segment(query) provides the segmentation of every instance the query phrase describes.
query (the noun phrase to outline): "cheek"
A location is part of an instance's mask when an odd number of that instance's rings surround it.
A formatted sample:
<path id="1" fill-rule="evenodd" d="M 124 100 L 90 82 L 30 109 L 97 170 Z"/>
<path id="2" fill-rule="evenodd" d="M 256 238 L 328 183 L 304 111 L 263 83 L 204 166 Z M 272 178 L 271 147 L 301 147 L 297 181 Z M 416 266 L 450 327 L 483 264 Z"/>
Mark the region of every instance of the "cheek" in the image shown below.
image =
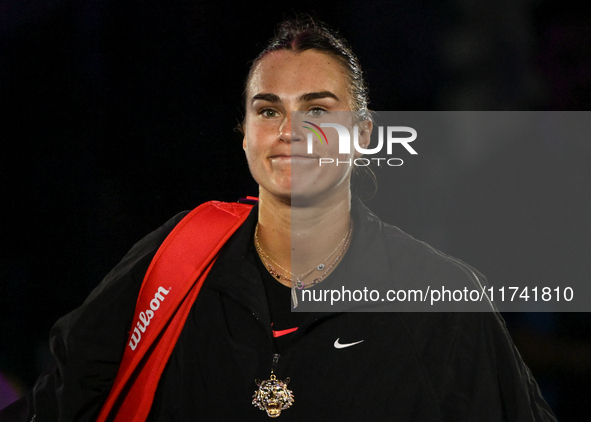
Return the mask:
<path id="1" fill-rule="evenodd" d="M 248 164 L 252 171 L 253 166 L 256 165 L 259 160 L 257 157 L 257 152 L 255 147 L 252 142 L 245 138 L 244 143 L 244 149 L 246 157 Z"/>
<path id="2" fill-rule="evenodd" d="M 248 158 L 251 154 L 252 155 L 257 137 L 256 130 L 253 130 L 254 127 L 247 117 L 247 119 L 245 119 L 244 132 L 243 144 L 243 148 Z"/>
<path id="3" fill-rule="evenodd" d="M 261 173 L 260 164 L 260 160 L 254 152 L 251 146 L 245 140 L 245 154 L 249 170 L 252 177 L 256 182 L 260 184 L 260 177 Z"/>
<path id="4" fill-rule="evenodd" d="M 256 138 L 257 134 L 251 130 L 245 132 L 246 134 L 243 143 L 244 150 L 248 166 L 252 175 L 258 183 L 259 181 L 259 177 L 264 170 L 264 157 L 266 153 L 264 147 L 259 138 Z"/>
<path id="5" fill-rule="evenodd" d="M 245 129 L 245 136 L 243 142 L 243 147 L 245 151 L 250 152 L 250 155 L 263 154 L 265 150 L 271 148 L 274 140 L 277 129 L 274 125 L 268 122 L 253 121 L 255 122 L 247 122 Z"/>

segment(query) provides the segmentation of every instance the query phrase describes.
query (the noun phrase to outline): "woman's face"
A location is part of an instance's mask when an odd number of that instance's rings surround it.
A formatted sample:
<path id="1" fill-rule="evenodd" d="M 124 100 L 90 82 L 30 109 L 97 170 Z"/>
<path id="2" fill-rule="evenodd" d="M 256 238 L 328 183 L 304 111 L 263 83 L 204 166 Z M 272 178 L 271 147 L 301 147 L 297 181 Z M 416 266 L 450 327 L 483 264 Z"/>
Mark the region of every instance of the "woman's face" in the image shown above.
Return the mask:
<path id="1" fill-rule="evenodd" d="M 351 101 L 345 69 L 338 61 L 329 55 L 313 50 L 296 53 L 284 49 L 266 54 L 256 66 L 247 87 L 245 130 L 243 145 L 252 175 L 259 184 L 261 197 L 267 194 L 290 201 L 297 198 L 312 199 L 320 195 L 325 198 L 329 195 L 349 194 L 349 182 L 351 169 L 349 165 L 319 165 L 319 158 L 338 158 L 342 161 L 355 157 L 354 148 L 350 154 L 338 154 L 338 138 L 336 129 L 324 128 L 329 145 L 314 138 L 313 154 L 307 153 L 307 129 L 303 128 L 302 120 L 313 121 L 322 118 L 326 122 L 332 111 L 351 111 Z M 338 113 L 341 117 L 351 113 Z M 291 112 L 299 112 L 297 118 Z"/>

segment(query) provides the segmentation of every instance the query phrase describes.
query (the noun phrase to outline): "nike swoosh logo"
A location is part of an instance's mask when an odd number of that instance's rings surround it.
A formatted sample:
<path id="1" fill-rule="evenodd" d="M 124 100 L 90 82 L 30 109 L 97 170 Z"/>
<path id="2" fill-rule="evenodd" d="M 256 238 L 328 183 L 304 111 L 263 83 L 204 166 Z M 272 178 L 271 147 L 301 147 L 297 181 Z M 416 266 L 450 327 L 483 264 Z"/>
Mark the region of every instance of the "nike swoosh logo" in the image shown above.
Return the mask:
<path id="1" fill-rule="evenodd" d="M 357 342 L 347 344 L 343 344 L 339 343 L 340 338 L 339 338 L 335 341 L 334 346 L 335 348 L 340 349 L 349 347 L 360 343 L 364 341 L 365 340 L 361 340 Z"/>

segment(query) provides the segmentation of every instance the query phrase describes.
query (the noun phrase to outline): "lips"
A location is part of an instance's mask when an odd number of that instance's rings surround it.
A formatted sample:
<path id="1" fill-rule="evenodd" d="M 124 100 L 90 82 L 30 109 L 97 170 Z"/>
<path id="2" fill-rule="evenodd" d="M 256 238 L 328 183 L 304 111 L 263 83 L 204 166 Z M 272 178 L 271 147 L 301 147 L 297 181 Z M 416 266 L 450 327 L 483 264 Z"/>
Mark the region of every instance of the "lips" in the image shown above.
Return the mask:
<path id="1" fill-rule="evenodd" d="M 277 155 L 271 157 L 271 162 L 275 163 L 275 164 L 288 166 L 293 165 L 309 165 L 317 163 L 318 161 L 317 157 L 313 156 L 295 155 Z"/>
<path id="2" fill-rule="evenodd" d="M 305 154 L 278 154 L 270 156 L 270 159 L 292 159 L 290 158 L 299 159 L 315 159 L 319 158 L 313 155 Z"/>

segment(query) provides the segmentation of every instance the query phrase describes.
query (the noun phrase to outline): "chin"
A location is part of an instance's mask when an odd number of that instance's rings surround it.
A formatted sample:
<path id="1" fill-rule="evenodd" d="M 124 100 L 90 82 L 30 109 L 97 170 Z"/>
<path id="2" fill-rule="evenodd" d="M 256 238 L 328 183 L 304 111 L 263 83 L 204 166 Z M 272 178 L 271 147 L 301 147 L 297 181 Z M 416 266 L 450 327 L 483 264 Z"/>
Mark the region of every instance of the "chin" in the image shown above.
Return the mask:
<path id="1" fill-rule="evenodd" d="M 291 203 L 292 207 L 300 207 L 298 208 L 310 207 L 320 203 L 326 199 L 329 195 L 325 192 L 319 192 L 310 190 L 300 191 L 296 191 L 292 190 L 291 195 Z"/>

